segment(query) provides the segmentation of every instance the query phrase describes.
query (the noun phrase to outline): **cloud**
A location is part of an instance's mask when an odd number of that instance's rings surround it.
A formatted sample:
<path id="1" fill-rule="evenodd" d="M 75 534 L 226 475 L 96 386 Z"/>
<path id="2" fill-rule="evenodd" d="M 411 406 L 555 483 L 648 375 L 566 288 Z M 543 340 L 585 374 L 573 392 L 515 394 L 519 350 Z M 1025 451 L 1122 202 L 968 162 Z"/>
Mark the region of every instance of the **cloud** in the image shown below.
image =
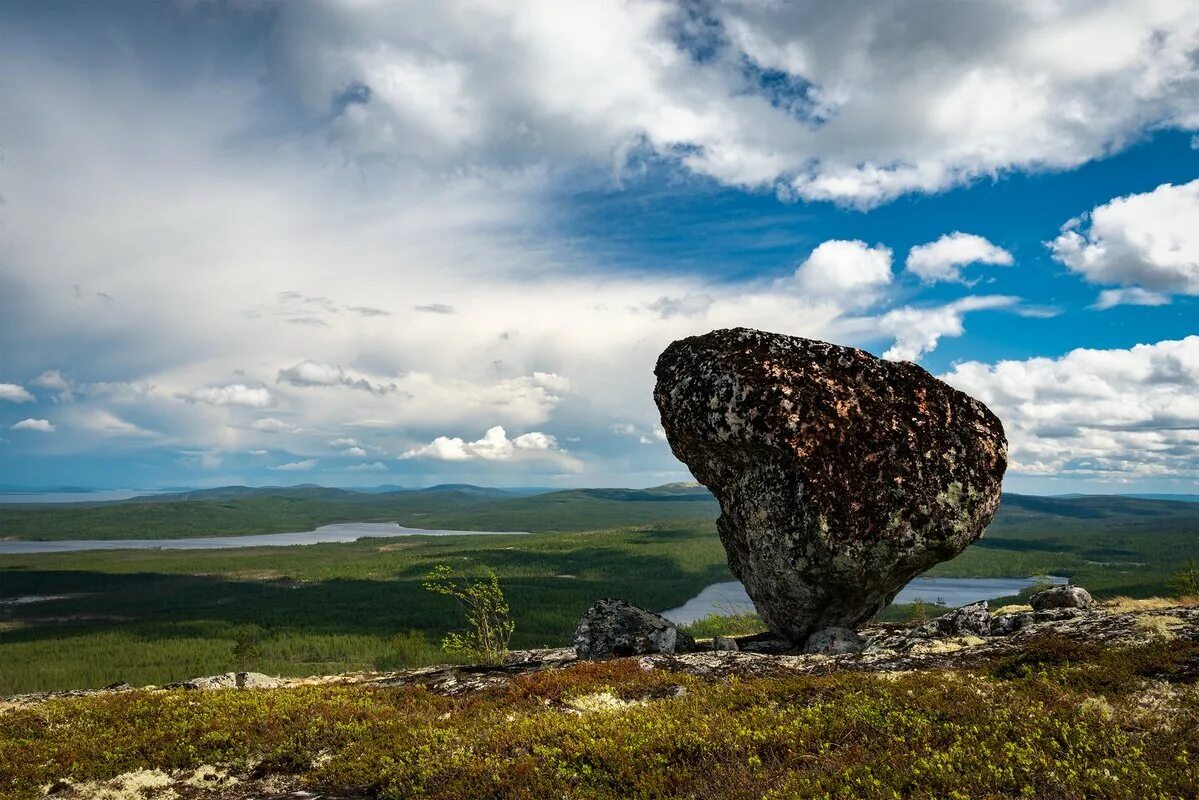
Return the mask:
<path id="1" fill-rule="evenodd" d="M 337 453 L 328 443 L 343 433 L 392 438 L 395 453 L 449 432 L 505 430 L 568 433 L 599 449 L 576 452 L 598 481 L 679 468 L 665 448 L 639 445 L 641 435 L 653 440 L 652 366 L 669 341 L 719 327 L 744 325 L 884 349 L 905 333 L 878 311 L 867 316 L 860 303 L 890 299 L 890 257 L 876 240 L 827 246 L 793 277 L 671 264 L 644 270 L 615 268 L 609 254 L 561 225 L 578 208 L 563 208 L 562 198 L 591 182 L 692 170 L 740 186 L 755 162 L 764 187 L 825 173 L 838 162 L 864 166 L 885 150 L 905 164 L 920 164 L 926 152 L 918 135 L 909 154 L 898 140 L 908 124 L 927 134 L 923 109 L 884 121 L 901 100 L 871 107 L 872 83 L 848 68 L 843 77 L 868 101 L 840 100 L 826 62 L 841 56 L 805 31 L 786 34 L 811 53 L 825 121 L 800 121 L 804 103 L 764 91 L 763 83 L 791 84 L 765 53 L 771 23 L 733 18 L 760 13 L 746 6 L 717 8 L 720 45 L 711 59 L 697 59 L 681 39 L 679 4 L 594 2 L 596 41 L 579 43 L 576 4 L 494 6 L 463 15 L 454 6 L 286 6 L 254 19 L 271 37 L 267 64 L 223 60 L 202 26 L 170 25 L 172 61 L 162 57 L 164 43 L 129 25 L 127 47 L 99 47 L 80 30 L 78 40 L 21 29 L 0 58 L 31 80 L 11 82 L 0 115 L 7 181 L 26 190 L 5 208 L 5 257 L 0 262 L 0 331 L 7 373 L 21 377 L 58 364 L 66 374 L 155 391 L 77 395 L 78 413 L 99 409 L 151 431 L 170 449 L 242 453 L 286 432 L 289 453 Z M 844 64 L 874 70 L 885 56 L 920 71 L 910 48 L 875 52 L 838 26 L 830 34 L 857 53 Z M 65 452 L 84 452 L 98 445 L 65 414 L 54 442 Z M 270 395 L 273 406 L 214 404 L 231 382 Z M 883 45 L 901 34 L 930 37 L 921 26 L 880 26 L 862 28 Z M 117 461 L 145 443 L 108 436 L 104 457 Z M 446 94 L 430 95 L 424 66 L 439 76 L 464 75 Z M 398 387 L 396 392 L 321 390 L 344 380 Z M 101 288 L 118 302 L 79 302 L 70 285 Z M 184 62 L 198 65 L 163 82 L 142 80 L 156 69 Z M 452 302 L 456 316 L 410 311 L 428 298 Z M 857 258 L 861 273 L 821 261 L 838 247 Z M 359 102 L 329 104 L 354 81 L 372 88 Z M 609 424 L 633 420 L 638 433 L 624 441 L 603 435 Z M 965 310 L 951 306 L 941 330 L 960 331 Z M 876 116 L 875 125 L 843 125 L 853 109 Z M 952 142 L 963 119 L 948 113 L 943 136 Z M 186 6 L 165 4 L 152 11 L 174 21 Z M 961 77 L 941 63 L 933 74 L 954 82 Z M 337 381 L 300 385 L 280 374 Z M 446 115 L 469 126 L 442 128 L 435 120 Z M 803 143 L 815 135 L 841 155 Z M 913 350 L 926 352 L 937 337 L 926 335 Z M 30 27 L 28 14 L 0 22 Z M 410 107 L 395 98 L 406 91 L 417 96 Z M 908 78 L 884 68 L 883 82 Z M 920 303 L 926 324 L 936 307 Z M 93 191 L 77 192 L 81 174 Z M 396 318 L 360 310 L 394 310 Z"/>
<path id="2" fill-rule="evenodd" d="M 1012 296 L 993 295 L 963 298 L 940 307 L 926 308 L 904 307 L 887 312 L 879 320 L 879 327 L 895 336 L 895 342 L 882 356 L 887 359 L 915 361 L 936 347 L 942 336 L 960 336 L 964 332 L 963 321 L 965 312 L 1011 307 L 1020 301 Z"/>
<path id="3" fill-rule="evenodd" d="M 959 232 L 954 232 L 942 236 L 936 241 L 916 246 L 910 250 L 906 260 L 906 269 L 929 283 L 940 281 L 962 283 L 961 267 L 976 263 L 1009 266 L 1013 263 L 1012 255 L 981 236 Z"/>
<path id="4" fill-rule="evenodd" d="M 1199 335 L 1123 349 L 1076 349 L 1061 357 L 1002 361 L 992 364 L 973 361 L 958 364 L 941 378 L 988 404 L 1003 421 L 1011 446 L 1011 471 L 1033 475 L 1092 477 L 1119 482 L 1152 476 L 1199 477 Z"/>
<path id="5" fill-rule="evenodd" d="M 999 0 L 948 4 L 731 2 L 699 5 L 664 2 L 533 2 L 486 7 L 456 0 L 429 6 L 411 3 L 284 6 L 274 35 L 270 76 L 314 114 L 330 114 L 330 101 L 356 86 L 353 101 L 333 104 L 331 133 L 337 143 L 356 155 L 453 166 L 526 165 L 547 158 L 627 165 L 658 157 L 733 187 L 773 187 L 783 195 L 868 206 L 911 192 L 927 193 L 1014 170 L 1065 169 L 1108 154 L 1155 128 L 1199 129 L 1194 51 L 1199 43 L 1199 16 L 1187 2 L 1010 3 Z"/>
<path id="6" fill-rule="evenodd" d="M 463 438 L 439 436 L 429 443 L 408 450 L 401 454 L 400 459 L 428 459 L 444 461 L 507 461 L 518 459 L 548 458 L 570 464 L 578 464 L 576 460 L 567 456 L 560 448 L 554 436 L 540 432 L 529 432 L 509 439 L 503 426 L 493 426 L 479 440 L 467 442 Z"/>
<path id="7" fill-rule="evenodd" d="M 304 360 L 291 367 L 279 370 L 277 374 L 277 382 L 285 383 L 300 387 L 344 386 L 382 395 L 397 392 L 395 383 L 383 384 L 374 383 L 365 378 L 349 376 L 341 367 L 308 360 Z"/>
<path id="8" fill-rule="evenodd" d="M 64 377 L 59 370 L 48 370 L 43 372 L 30 383 L 35 386 L 41 388 L 60 391 L 68 391 L 71 387 L 70 381 Z"/>
<path id="9" fill-rule="evenodd" d="M 1153 301 L 1145 304 L 1158 304 L 1157 300 L 1168 294 L 1199 295 L 1199 183 L 1199 179 L 1183 185 L 1163 184 L 1149 192 L 1118 197 L 1065 224 L 1060 235 L 1048 244 L 1054 258 L 1093 283 L 1124 286 L 1144 290 L 1140 293 L 1112 293 L 1099 299 L 1099 307 L 1109 307 L 1119 302 Z"/>
<path id="10" fill-rule="evenodd" d="M 795 271 L 792 282 L 795 291 L 806 298 L 835 300 L 850 306 L 864 306 L 876 299 L 880 291 L 892 281 L 891 263 L 892 250 L 882 245 L 871 247 L 861 241 L 830 240 L 821 243 Z"/>
<path id="11" fill-rule="evenodd" d="M 17 384 L 5 383 L 0 383 L 0 400 L 16 403 L 35 402 L 35 398 L 23 387 Z"/>
<path id="12" fill-rule="evenodd" d="M 275 466 L 269 468 L 276 471 L 309 471 L 313 469 L 317 463 L 315 459 L 307 459 L 299 461 L 291 462 Z"/>
<path id="13" fill-rule="evenodd" d="M 294 432 L 298 429 L 295 425 L 279 419 L 271 417 L 257 419 L 249 425 L 253 430 L 266 433 Z"/>
<path id="14" fill-rule="evenodd" d="M 344 471 L 357 473 L 380 472 L 384 472 L 388 471 L 388 466 L 381 462 L 374 462 L 370 463 L 362 463 L 345 467 Z"/>
<path id="15" fill-rule="evenodd" d="M 1104 310 L 1120 305 L 1158 306 L 1167 305 L 1172 301 L 1169 295 L 1149 291 L 1136 286 L 1126 288 L 1112 289 L 1101 291 L 1093 308 Z"/>
<path id="16" fill-rule="evenodd" d="M 609 426 L 609 430 L 618 435 L 636 437 L 641 444 L 658 444 L 666 441 L 665 431 L 661 426 L 656 424 L 643 428 L 633 423 L 617 423 Z"/>
<path id="17" fill-rule="evenodd" d="M 56 426 L 52 424 L 46 419 L 41 419 L 27 418 L 16 423 L 11 426 L 10 430 L 29 430 L 47 433 L 56 431 Z"/>
<path id="18" fill-rule="evenodd" d="M 341 455 L 362 457 L 367 455 L 367 451 L 363 448 L 358 446 L 353 446 L 343 450 Z"/>
<path id="19" fill-rule="evenodd" d="M 134 436 L 138 437 L 153 436 L 153 432 L 122 419 L 107 410 L 101 409 L 94 409 L 76 417 L 76 423 L 79 427 L 93 432 L 108 436 Z"/>
<path id="20" fill-rule="evenodd" d="M 439 314 L 453 314 L 457 312 L 454 307 L 450 305 L 439 303 L 430 303 L 432 304 L 417 305 L 412 308 L 418 311 Z"/>
<path id="21" fill-rule="evenodd" d="M 223 386 L 212 386 L 196 389 L 182 397 L 190 403 L 203 403 L 214 406 L 238 406 L 250 408 L 265 408 L 274 405 L 275 399 L 269 390 L 263 387 L 252 387 L 242 384 L 232 384 Z"/>

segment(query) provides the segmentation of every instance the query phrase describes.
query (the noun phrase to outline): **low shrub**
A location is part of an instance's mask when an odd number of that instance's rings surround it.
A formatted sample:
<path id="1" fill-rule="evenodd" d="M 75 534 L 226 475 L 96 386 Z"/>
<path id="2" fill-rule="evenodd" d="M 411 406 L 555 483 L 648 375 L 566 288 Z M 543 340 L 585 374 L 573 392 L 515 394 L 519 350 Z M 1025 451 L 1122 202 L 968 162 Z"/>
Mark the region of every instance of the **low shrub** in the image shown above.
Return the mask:
<path id="1" fill-rule="evenodd" d="M 136 692 L 62 699 L 0 713 L 0 796 L 21 800 L 42 797 L 42 787 L 61 778 L 95 781 L 139 769 L 191 769 L 207 764 L 290 773 L 317 793 L 437 800 L 466 797 L 499 800 L 658 798 L 726 798 L 730 800 L 810 798 L 1101 798 L 1131 800 L 1199 796 L 1199 692 L 1174 691 L 1169 711 L 1147 721 L 1134 691 L 1096 699 L 1087 683 L 1093 670 L 1127 662 L 1131 676 L 1171 670 L 1194 656 L 1193 649 L 1174 641 L 1110 652 L 1091 645 L 1073 647 L 1047 638 L 1034 643 L 1034 653 L 996 679 L 972 671 L 710 679 L 642 669 L 633 658 L 524 675 L 503 687 L 446 698 L 419 687 L 311 686 L 277 690 Z"/>

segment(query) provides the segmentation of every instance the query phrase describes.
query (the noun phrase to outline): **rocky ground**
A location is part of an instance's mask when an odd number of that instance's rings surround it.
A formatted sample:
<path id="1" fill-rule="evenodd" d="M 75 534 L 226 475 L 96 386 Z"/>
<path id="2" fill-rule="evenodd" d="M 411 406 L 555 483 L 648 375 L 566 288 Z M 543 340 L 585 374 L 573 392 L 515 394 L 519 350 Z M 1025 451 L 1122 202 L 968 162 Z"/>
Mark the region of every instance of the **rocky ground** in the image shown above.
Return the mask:
<path id="1" fill-rule="evenodd" d="M 961 669 L 1020 652 L 1027 642 L 1050 633 L 1080 642 L 1110 646 L 1131 645 L 1175 637 L 1199 642 L 1199 605 L 1177 605 L 1168 600 L 1145 600 L 1120 600 L 1089 610 L 1067 608 L 1034 612 L 1029 606 L 1012 606 L 990 612 L 993 621 L 1014 615 L 1023 625 L 1011 635 L 928 635 L 929 626 L 915 623 L 868 626 L 857 631 L 866 643 L 862 652 L 831 655 L 807 654 L 769 633 L 727 638 L 736 642 L 737 650 L 713 650 L 712 640 L 699 640 L 696 652 L 635 656 L 642 669 L 671 671 L 702 676 L 742 675 L 825 674 L 837 671 L 901 672 L 921 670 Z M 549 669 L 567 669 L 579 662 L 573 647 L 512 651 L 504 665 L 444 665 L 381 673 L 362 672 L 299 678 L 276 678 L 256 673 L 235 673 L 197 678 L 140 690 L 205 690 L 242 687 L 260 689 L 321 685 L 361 685 L 384 686 L 419 685 L 439 694 L 454 695 L 504 686 L 516 677 Z M 101 695 L 135 690 L 124 683 L 100 689 L 26 694 L 0 698 L 0 712 L 56 698 Z M 1189 674 L 1175 676 L 1181 680 L 1199 679 L 1199 663 L 1194 663 Z"/>
<path id="2" fill-rule="evenodd" d="M 1163 642 L 1199 642 L 1199 607 L 1156 600 L 1124 600 L 1085 610 L 1072 608 L 1035 611 L 1028 607 L 1011 607 L 986 613 L 992 628 L 1015 631 L 1005 635 L 934 635 L 942 623 L 870 626 L 858 632 L 865 642 L 861 652 L 832 655 L 806 654 L 768 635 L 740 637 L 720 643 L 727 650 L 712 650 L 712 641 L 699 641 L 696 652 L 634 656 L 607 663 L 653 682 L 654 689 L 635 699 L 620 696 L 619 687 L 551 702 L 566 714 L 584 714 L 655 702 L 686 691 L 683 685 L 718 685 L 729 676 L 744 680 L 879 672 L 890 678 L 920 674 L 942 674 L 946 682 L 1015 658 L 1049 638 L 1092 648 L 1110 649 Z M 502 666 L 440 666 L 386 673 L 358 673 L 297 679 L 276 679 L 254 673 L 206 677 L 161 687 L 116 686 L 98 690 L 15 696 L 0 700 L 0 720 L 9 713 L 33 711 L 60 698 L 98 697 L 103 698 L 205 695 L 214 690 L 256 693 L 291 687 L 415 687 L 460 703 L 474 695 L 495 697 L 495 690 L 516 690 L 532 677 L 588 671 L 569 648 L 513 652 Z M 128 771 L 104 780 L 57 780 L 42 786 L 43 794 L 68 800 L 139 800 L 143 798 L 246 800 L 250 798 L 338 798 L 372 796 L 372 792 L 346 794 L 314 789 L 312 781 L 286 770 L 209 764 L 173 769 L 166 765 Z M 1157 714 L 1167 714 L 1173 698 L 1193 696 L 1199 672 L 1198 650 L 1143 683 L 1137 703 Z M 1108 709 L 1103 698 L 1095 699 L 1099 713 Z"/>

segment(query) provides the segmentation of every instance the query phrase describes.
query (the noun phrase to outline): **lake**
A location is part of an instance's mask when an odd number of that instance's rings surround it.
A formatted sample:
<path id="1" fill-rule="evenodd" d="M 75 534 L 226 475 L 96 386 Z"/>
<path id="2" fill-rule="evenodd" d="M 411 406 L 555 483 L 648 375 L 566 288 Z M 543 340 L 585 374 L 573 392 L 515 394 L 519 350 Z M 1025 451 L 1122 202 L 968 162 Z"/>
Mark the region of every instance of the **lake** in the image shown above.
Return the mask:
<path id="1" fill-rule="evenodd" d="M 171 539 L 26 541 L 0 541 L 0 554 L 21 554 L 67 552 L 85 550 L 155 549 L 217 549 L 250 547 L 306 545 L 324 543 L 351 542 L 361 538 L 413 536 L 438 536 L 524 534 L 520 532 L 434 530 L 407 528 L 394 523 L 367 523 L 358 522 L 326 525 L 306 532 Z"/>
<path id="2" fill-rule="evenodd" d="M 1014 595 L 1045 580 L 1058 584 L 1066 584 L 1068 579 L 1055 576 L 1045 576 L 1036 578 L 916 578 L 901 590 L 895 599 L 894 603 L 910 603 L 920 599 L 931 604 L 943 600 L 946 607 L 953 608 L 979 601 Z M 715 613 L 723 614 L 752 612 L 756 609 L 739 580 L 709 585 L 680 607 L 662 612 L 662 616 L 678 624 L 687 624 Z"/>

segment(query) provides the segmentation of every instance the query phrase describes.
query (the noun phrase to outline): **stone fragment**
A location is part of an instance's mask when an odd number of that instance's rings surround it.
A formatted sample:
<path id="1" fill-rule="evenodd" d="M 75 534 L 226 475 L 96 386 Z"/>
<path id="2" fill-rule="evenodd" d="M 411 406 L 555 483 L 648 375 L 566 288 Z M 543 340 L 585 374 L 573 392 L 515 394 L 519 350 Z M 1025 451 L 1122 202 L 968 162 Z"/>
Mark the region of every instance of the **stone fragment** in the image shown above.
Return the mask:
<path id="1" fill-rule="evenodd" d="M 985 600 L 960 607 L 925 623 L 911 633 L 912 638 L 936 638 L 970 636 L 991 636 L 993 622 L 989 612 L 988 602 Z"/>
<path id="2" fill-rule="evenodd" d="M 827 655 L 857 654 L 864 649 L 866 641 L 853 630 L 841 627 L 833 627 L 820 630 L 808 637 L 803 649 L 805 653 Z"/>
<path id="3" fill-rule="evenodd" d="M 723 651 L 736 652 L 740 649 L 736 639 L 731 637 L 723 636 L 718 636 L 713 638 L 712 642 L 714 651 Z"/>
<path id="4" fill-rule="evenodd" d="M 581 659 L 595 659 L 656 653 L 688 652 L 694 649 L 694 639 L 665 618 L 620 599 L 606 598 L 597 602 L 585 612 L 577 628 L 574 641 L 577 657 Z"/>
<path id="5" fill-rule="evenodd" d="M 276 688 L 283 685 L 283 681 L 260 673 L 252 672 L 232 672 L 222 674 L 197 678 L 181 682 L 166 684 L 163 688 L 181 688 L 195 690 L 205 690 L 227 688 Z"/>
<path id="6" fill-rule="evenodd" d="M 1087 590 L 1081 587 L 1070 585 L 1056 586 L 1033 595 L 1030 599 L 1029 604 L 1035 611 L 1044 611 L 1065 608 L 1090 609 L 1095 606 L 1095 602 Z"/>
<path id="7" fill-rule="evenodd" d="M 941 561 L 952 558 L 982 534 L 998 506 L 1008 447 L 1000 421 L 981 403 L 943 383 L 914 363 L 882 361 L 863 351 L 812 340 L 741 328 L 715 331 L 673 342 L 657 360 L 655 396 L 670 448 L 720 501 L 719 531 L 732 571 L 742 582 L 770 631 L 799 644 L 822 627 L 857 627 L 886 606 L 906 583 Z"/>

